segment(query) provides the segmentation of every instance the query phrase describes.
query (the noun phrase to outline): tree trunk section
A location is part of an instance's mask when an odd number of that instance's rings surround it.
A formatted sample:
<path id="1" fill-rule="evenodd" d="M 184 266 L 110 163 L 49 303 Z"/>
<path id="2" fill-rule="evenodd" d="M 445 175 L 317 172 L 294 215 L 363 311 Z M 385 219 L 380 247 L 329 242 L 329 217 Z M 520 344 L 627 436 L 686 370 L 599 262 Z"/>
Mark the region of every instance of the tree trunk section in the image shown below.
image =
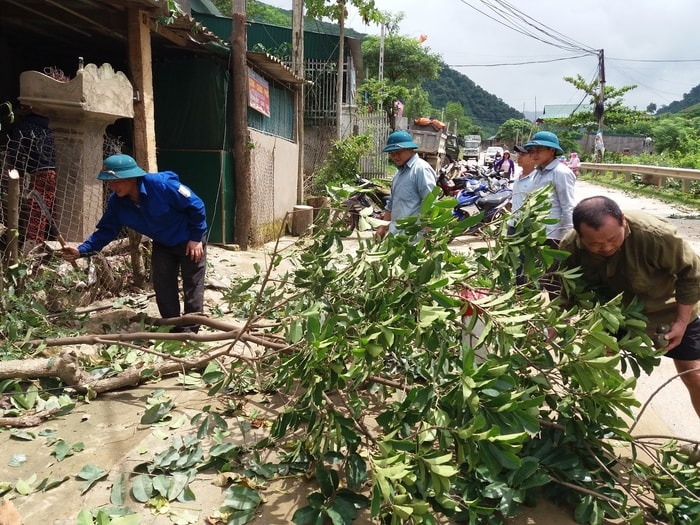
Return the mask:
<path id="1" fill-rule="evenodd" d="M 300 236 L 309 229 L 313 222 L 313 213 L 314 209 L 312 206 L 302 205 L 296 205 L 294 207 L 292 223 L 292 235 L 296 236 Z"/>

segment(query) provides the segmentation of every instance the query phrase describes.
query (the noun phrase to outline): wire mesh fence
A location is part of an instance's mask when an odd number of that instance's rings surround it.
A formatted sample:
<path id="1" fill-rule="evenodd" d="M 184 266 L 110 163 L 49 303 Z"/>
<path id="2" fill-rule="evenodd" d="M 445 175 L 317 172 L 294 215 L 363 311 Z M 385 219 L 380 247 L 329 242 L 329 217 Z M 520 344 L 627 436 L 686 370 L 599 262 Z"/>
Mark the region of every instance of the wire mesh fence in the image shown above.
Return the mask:
<path id="1" fill-rule="evenodd" d="M 46 283 L 42 297 L 49 311 L 81 306 L 102 298 L 116 296 L 133 283 L 131 249 L 125 231 L 121 240 L 93 258 L 79 260 L 77 271 L 53 252 L 60 247 L 58 240 L 79 243 L 92 231 L 105 208 L 108 189 L 104 183 L 96 180 L 95 174 L 84 175 L 85 137 L 73 136 L 64 130 L 54 134 L 44 117 L 26 115 L 8 129 L 4 140 L 0 141 L 0 253 L 4 269 L 9 269 L 15 262 L 21 262 L 27 266 L 27 278 L 43 279 Z M 102 151 L 96 153 L 103 158 L 121 150 L 122 140 L 109 137 L 91 137 Z M 65 278 L 71 272 L 78 272 L 74 279 Z M 147 244 L 137 248 L 142 251 L 149 249 Z M 86 155 L 95 155 L 96 151 L 89 151 Z"/>

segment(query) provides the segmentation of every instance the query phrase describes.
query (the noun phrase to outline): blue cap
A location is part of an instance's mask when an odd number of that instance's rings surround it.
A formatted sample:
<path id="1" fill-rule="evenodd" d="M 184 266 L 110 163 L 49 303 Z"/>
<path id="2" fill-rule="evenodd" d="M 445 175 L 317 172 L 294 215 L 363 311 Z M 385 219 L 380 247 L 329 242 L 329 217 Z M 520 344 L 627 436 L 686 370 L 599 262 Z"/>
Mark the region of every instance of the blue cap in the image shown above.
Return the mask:
<path id="1" fill-rule="evenodd" d="M 564 152 L 559 143 L 558 137 L 553 132 L 547 131 L 541 131 L 536 133 L 529 142 L 524 145 L 525 148 L 530 148 L 536 146 L 541 146 L 555 149 L 557 152 L 557 154 L 563 154 Z"/>
<path id="2" fill-rule="evenodd" d="M 382 150 L 385 152 L 389 152 L 404 149 L 418 149 L 418 145 L 413 140 L 409 132 L 401 130 L 402 131 L 395 131 L 388 136 L 386 147 Z"/>

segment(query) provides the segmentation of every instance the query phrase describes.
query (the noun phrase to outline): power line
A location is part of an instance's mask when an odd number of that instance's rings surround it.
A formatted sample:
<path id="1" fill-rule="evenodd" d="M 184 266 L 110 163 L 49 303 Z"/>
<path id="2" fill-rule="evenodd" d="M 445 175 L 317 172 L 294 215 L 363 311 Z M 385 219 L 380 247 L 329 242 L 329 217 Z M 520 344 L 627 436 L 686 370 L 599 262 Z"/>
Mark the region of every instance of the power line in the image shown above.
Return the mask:
<path id="1" fill-rule="evenodd" d="M 659 63 L 679 63 L 700 62 L 700 59 L 628 59 L 622 58 L 606 57 L 607 60 L 611 60 L 631 62 Z"/>
<path id="2" fill-rule="evenodd" d="M 480 64 L 460 64 L 452 65 L 448 64 L 448 67 L 454 68 L 467 67 L 489 67 L 510 66 L 514 66 L 535 64 L 555 62 L 583 58 L 587 58 L 591 55 L 587 54 L 583 54 L 585 55 L 580 55 L 568 57 L 562 57 L 550 59 L 542 60 L 536 60 L 520 62 L 502 63 Z"/>
<path id="3" fill-rule="evenodd" d="M 491 15 L 471 4 L 466 0 L 460 0 L 466 5 L 486 17 L 514 31 L 549 45 L 565 50 L 583 52 L 587 54 L 598 54 L 597 50 L 571 39 L 536 20 L 502 0 L 496 0 L 495 4 L 488 0 L 480 0 L 482 4 L 495 13 L 495 15 Z"/>

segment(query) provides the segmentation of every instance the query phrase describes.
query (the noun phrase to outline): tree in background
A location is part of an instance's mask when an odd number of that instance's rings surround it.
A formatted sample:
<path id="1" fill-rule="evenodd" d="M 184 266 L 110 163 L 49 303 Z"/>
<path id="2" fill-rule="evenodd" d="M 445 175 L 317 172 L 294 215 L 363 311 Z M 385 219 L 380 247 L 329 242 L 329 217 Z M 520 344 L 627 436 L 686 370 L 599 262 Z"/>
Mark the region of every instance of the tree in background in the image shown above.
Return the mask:
<path id="1" fill-rule="evenodd" d="M 400 99 L 404 104 L 404 114 L 410 118 L 425 117 L 427 113 L 412 113 L 416 109 L 425 110 L 428 97 L 421 85 L 423 81 L 437 78 L 440 68 L 440 56 L 421 44 L 416 38 L 398 35 L 398 25 L 402 16 L 394 17 L 385 14 L 389 34 L 384 41 L 384 59 L 383 80 L 379 81 L 379 64 L 381 41 L 379 36 L 369 36 L 362 43 L 363 61 L 368 79 L 361 84 L 360 90 L 366 94 L 366 103 L 377 109 L 385 110 L 394 129 L 396 110 L 394 102 Z M 413 103 L 408 101 L 409 96 L 417 97 Z M 425 96 L 419 94 L 424 92 Z"/>
<path id="2" fill-rule="evenodd" d="M 430 115 L 434 115 L 437 111 L 430 105 L 428 93 L 423 89 L 418 87 L 413 89 L 409 90 L 408 95 L 404 103 L 404 114 L 409 120 L 423 116 Z"/>
<path id="3" fill-rule="evenodd" d="M 687 119 L 677 115 L 670 115 L 659 120 L 653 127 L 652 135 L 654 140 L 654 150 L 658 153 L 668 153 L 685 155 L 691 152 L 697 151 L 700 144 L 700 118 Z"/>
<path id="4" fill-rule="evenodd" d="M 606 128 L 614 130 L 619 126 L 626 125 L 649 118 L 648 114 L 630 108 L 624 105 L 623 96 L 629 91 L 636 89 L 636 85 L 623 86 L 619 88 L 606 84 L 604 91 L 604 120 Z M 565 119 L 559 119 L 559 125 L 574 130 L 580 129 L 589 132 L 595 132 L 599 125 L 599 116 L 595 110 L 578 112 Z M 564 77 L 565 81 L 582 91 L 588 96 L 591 107 L 595 108 L 600 100 L 600 92 L 598 80 L 586 81 L 580 74 L 575 77 Z"/>
<path id="5" fill-rule="evenodd" d="M 460 136 L 467 134 L 481 134 L 481 128 L 475 125 L 469 117 L 465 113 L 462 104 L 458 102 L 449 102 L 445 105 L 444 112 L 444 121 L 450 125 L 450 131 Z M 456 129 L 454 124 L 456 121 Z"/>
<path id="6" fill-rule="evenodd" d="M 497 135 L 501 142 L 511 145 L 516 144 L 523 144 L 528 141 L 531 136 L 537 131 L 537 126 L 531 122 L 521 119 L 509 119 L 499 127 Z"/>

